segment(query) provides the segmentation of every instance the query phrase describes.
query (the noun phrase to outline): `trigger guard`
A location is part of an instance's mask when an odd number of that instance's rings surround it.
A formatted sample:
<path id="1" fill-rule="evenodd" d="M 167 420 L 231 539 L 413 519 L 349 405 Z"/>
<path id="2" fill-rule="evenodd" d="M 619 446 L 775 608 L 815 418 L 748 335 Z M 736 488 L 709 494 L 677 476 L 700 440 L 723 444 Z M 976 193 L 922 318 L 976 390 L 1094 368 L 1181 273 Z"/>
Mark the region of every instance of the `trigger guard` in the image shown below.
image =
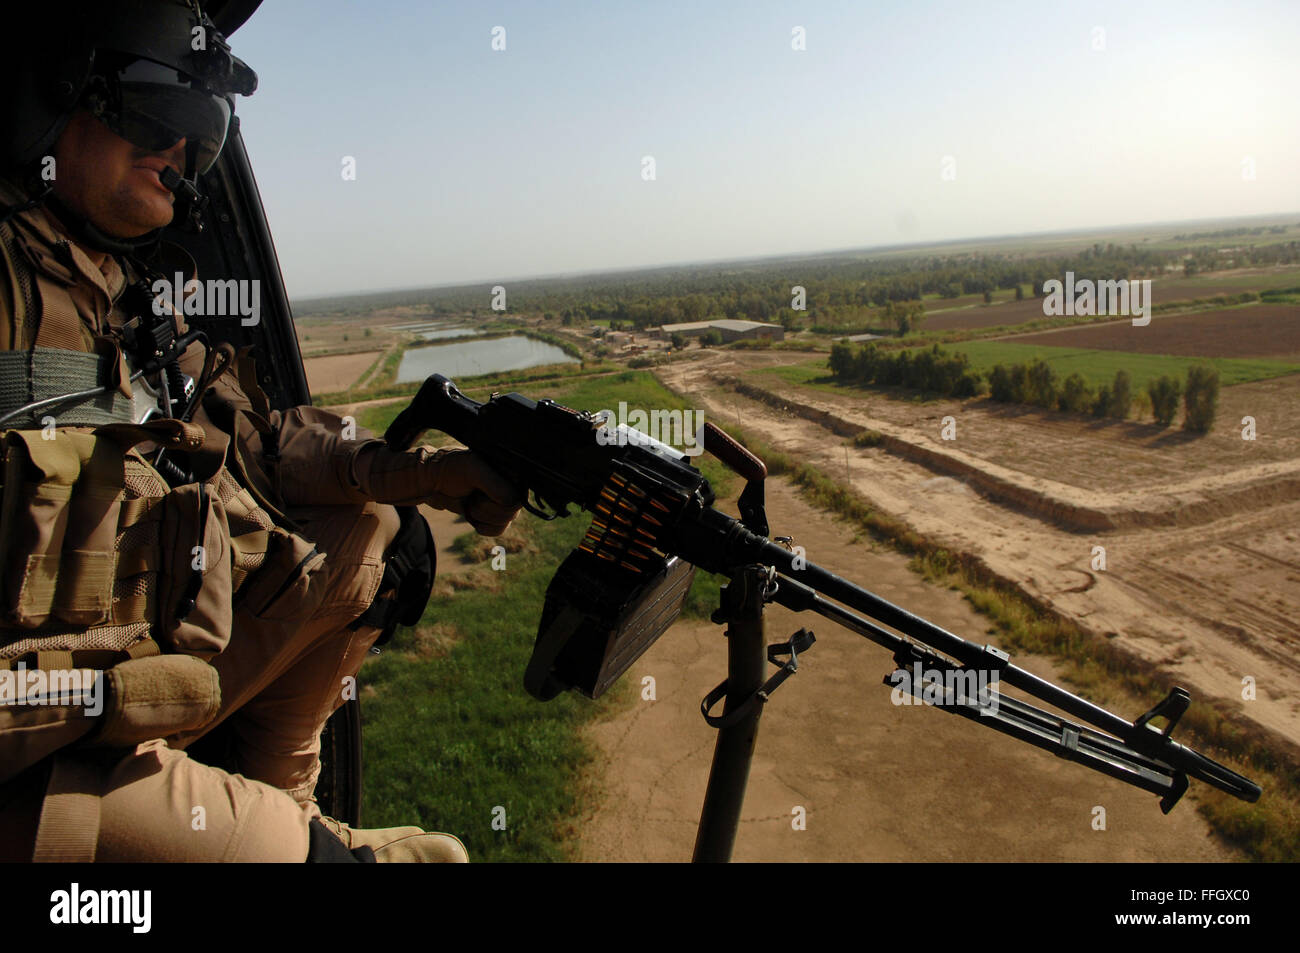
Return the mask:
<path id="1" fill-rule="evenodd" d="M 553 511 L 549 513 L 541 509 L 526 497 L 523 502 L 523 508 L 534 515 L 544 520 L 551 521 L 561 514 Z M 532 497 L 536 498 L 535 492 Z"/>

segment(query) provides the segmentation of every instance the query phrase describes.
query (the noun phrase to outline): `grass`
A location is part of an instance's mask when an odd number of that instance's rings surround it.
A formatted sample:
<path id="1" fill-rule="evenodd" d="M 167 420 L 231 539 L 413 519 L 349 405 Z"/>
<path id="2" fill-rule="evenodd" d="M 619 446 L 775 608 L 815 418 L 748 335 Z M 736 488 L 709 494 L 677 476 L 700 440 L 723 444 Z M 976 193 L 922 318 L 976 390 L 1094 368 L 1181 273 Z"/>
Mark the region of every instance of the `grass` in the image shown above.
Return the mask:
<path id="1" fill-rule="evenodd" d="M 625 683 L 594 703 L 571 692 L 545 704 L 534 700 L 523 690 L 522 677 L 534 642 L 547 585 L 556 568 L 582 537 L 589 519 L 585 514 L 549 522 L 525 515 L 518 523 L 528 544 L 508 558 L 504 572 L 481 565 L 437 588 L 418 626 L 400 629 L 389 646 L 363 666 L 360 679 L 365 734 L 363 823 L 369 827 L 414 824 L 459 835 L 474 861 L 552 861 L 572 859 L 578 821 L 595 795 L 583 785 L 584 771 L 594 755 L 580 736 L 582 725 L 618 710 L 633 694 Z M 575 409 L 600 410 L 626 401 L 631 408 L 682 408 L 683 402 L 646 373 L 628 372 L 607 377 L 558 380 L 529 396 L 555 398 Z M 717 604 L 718 579 L 699 572 L 688 602 L 687 613 L 706 614 Z M 394 405 L 367 409 L 360 422 L 381 431 L 402 407 Z M 733 485 L 718 465 L 705 460 L 705 472 L 723 493 Z M 458 552 L 475 553 L 475 536 L 457 538 Z M 504 808 L 505 830 L 492 827 L 496 808 Z"/>

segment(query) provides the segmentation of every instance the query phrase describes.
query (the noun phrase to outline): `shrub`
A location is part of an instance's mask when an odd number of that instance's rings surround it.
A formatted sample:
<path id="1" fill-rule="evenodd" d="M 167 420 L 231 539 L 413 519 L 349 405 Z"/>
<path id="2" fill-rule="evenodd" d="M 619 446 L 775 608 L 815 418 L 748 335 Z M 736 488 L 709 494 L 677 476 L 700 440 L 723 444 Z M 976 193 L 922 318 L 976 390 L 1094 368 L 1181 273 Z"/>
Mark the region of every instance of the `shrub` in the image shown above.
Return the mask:
<path id="1" fill-rule="evenodd" d="M 1036 357 L 1024 371 L 1024 387 L 1022 402 L 1045 408 L 1052 408 L 1056 402 L 1056 375 L 1054 369 L 1044 361 Z"/>
<path id="2" fill-rule="evenodd" d="M 1086 413 L 1092 408 L 1093 396 L 1091 389 L 1084 378 L 1079 373 L 1073 372 L 1067 377 L 1059 390 L 1057 399 L 1059 410 L 1075 413 Z"/>
<path id="3" fill-rule="evenodd" d="M 1147 392 L 1151 402 L 1152 413 L 1156 423 L 1162 427 L 1169 427 L 1176 414 L 1182 387 L 1178 380 L 1163 375 L 1159 380 L 1149 380 L 1147 386 Z"/>
<path id="4" fill-rule="evenodd" d="M 875 380 L 880 371 L 882 357 L 877 347 L 873 344 L 869 344 L 859 349 L 854 362 L 852 372 L 856 380 L 865 383 L 869 383 Z"/>
<path id="5" fill-rule="evenodd" d="M 990 396 L 992 400 L 1000 402 L 1012 402 L 1014 399 L 1012 391 L 1010 371 L 1001 364 L 996 364 L 989 373 Z"/>
<path id="6" fill-rule="evenodd" d="M 952 396 L 961 398 L 978 396 L 983 389 L 981 376 L 976 372 L 966 370 L 961 375 L 952 391 Z"/>
<path id="7" fill-rule="evenodd" d="M 1111 393 L 1109 385 L 1102 385 L 1098 392 L 1091 409 L 1093 417 L 1104 417 L 1108 415 L 1111 402 Z"/>
<path id="8" fill-rule="evenodd" d="M 1111 388 L 1110 400 L 1106 415 L 1119 419 L 1125 419 L 1129 414 L 1132 400 L 1130 376 L 1127 371 L 1118 370 Z"/>
<path id="9" fill-rule="evenodd" d="M 1010 387 L 1013 401 L 1019 403 L 1026 403 L 1029 391 L 1027 370 L 1024 364 L 1015 364 L 1010 369 Z"/>
<path id="10" fill-rule="evenodd" d="M 1220 385 L 1218 371 L 1208 365 L 1200 364 L 1189 368 L 1184 397 L 1185 418 L 1183 426 L 1185 430 L 1200 433 L 1208 433 L 1213 425 Z"/>
<path id="11" fill-rule="evenodd" d="M 855 370 L 856 361 L 852 346 L 847 341 L 839 341 L 832 344 L 828 362 L 832 376 L 839 380 L 849 380 L 856 379 Z"/>

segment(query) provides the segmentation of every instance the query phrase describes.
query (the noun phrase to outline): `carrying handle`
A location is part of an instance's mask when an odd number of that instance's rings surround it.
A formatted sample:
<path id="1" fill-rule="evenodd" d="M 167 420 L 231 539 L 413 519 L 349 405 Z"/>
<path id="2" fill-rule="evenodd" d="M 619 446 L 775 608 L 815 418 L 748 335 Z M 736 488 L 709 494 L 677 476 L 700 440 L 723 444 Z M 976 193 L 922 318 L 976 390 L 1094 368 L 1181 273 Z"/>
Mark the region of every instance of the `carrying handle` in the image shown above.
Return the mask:
<path id="1" fill-rule="evenodd" d="M 770 534 L 765 512 L 764 482 L 767 474 L 767 468 L 763 461 L 710 421 L 704 426 L 704 448 L 725 465 L 746 480 L 746 485 L 737 502 L 742 524 L 752 532 L 764 537 Z"/>

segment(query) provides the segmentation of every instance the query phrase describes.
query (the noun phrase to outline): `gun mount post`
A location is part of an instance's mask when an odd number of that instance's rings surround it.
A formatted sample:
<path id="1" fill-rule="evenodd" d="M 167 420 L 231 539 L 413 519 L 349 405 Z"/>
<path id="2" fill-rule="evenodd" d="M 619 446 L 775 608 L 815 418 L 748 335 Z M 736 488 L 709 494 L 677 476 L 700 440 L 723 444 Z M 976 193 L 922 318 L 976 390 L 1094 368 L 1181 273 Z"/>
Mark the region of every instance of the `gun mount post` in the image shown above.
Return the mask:
<path id="1" fill-rule="evenodd" d="M 721 606 L 712 621 L 727 624 L 728 654 L 728 679 L 706 698 L 705 710 L 725 693 L 725 701 L 698 830 L 692 859 L 698 863 L 725 863 L 730 860 L 742 810 L 763 705 L 754 702 L 763 684 L 765 631 L 763 609 L 771 578 L 771 570 L 759 564 L 738 568 L 721 594 Z"/>

